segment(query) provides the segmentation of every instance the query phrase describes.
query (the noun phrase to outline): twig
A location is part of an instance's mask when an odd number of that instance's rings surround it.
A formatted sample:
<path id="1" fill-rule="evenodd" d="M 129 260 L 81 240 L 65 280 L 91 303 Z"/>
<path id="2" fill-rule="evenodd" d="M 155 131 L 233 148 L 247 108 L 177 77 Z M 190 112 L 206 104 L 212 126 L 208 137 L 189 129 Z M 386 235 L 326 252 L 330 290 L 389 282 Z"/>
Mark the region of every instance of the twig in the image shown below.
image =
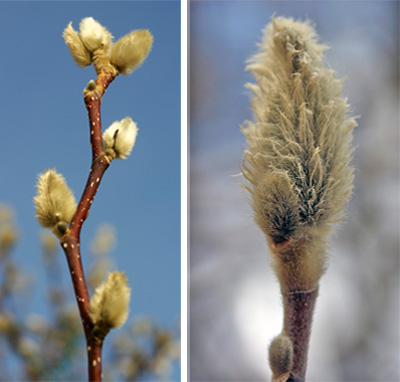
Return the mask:
<path id="1" fill-rule="evenodd" d="M 75 293 L 86 340 L 88 357 L 89 381 L 101 381 L 102 352 L 102 346 L 103 340 L 94 337 L 92 332 L 93 324 L 89 315 L 89 308 L 90 300 L 88 290 L 81 260 L 80 247 L 80 234 L 82 226 L 88 215 L 91 206 L 103 176 L 110 164 L 110 161 L 105 154 L 103 150 L 102 139 L 101 116 L 101 100 L 104 93 L 110 83 L 114 80 L 118 73 L 114 67 L 110 66 L 105 66 L 100 71 L 95 84 L 92 80 L 84 92 L 84 98 L 88 114 L 90 130 L 90 139 L 92 151 L 92 163 L 86 185 L 74 216 L 73 216 L 68 232 L 61 238 L 61 244 L 66 256 Z"/>
<path id="2" fill-rule="evenodd" d="M 312 317 L 315 304 L 318 294 L 318 288 L 310 291 L 292 292 L 282 292 L 284 307 L 284 332 L 290 337 L 293 347 L 293 364 L 292 373 L 303 380 L 305 379 L 307 364 L 307 356 L 312 323 Z"/>
<path id="3" fill-rule="evenodd" d="M 67 259 L 76 298 L 85 335 L 88 354 L 89 381 L 101 381 L 101 350 L 104 339 L 110 329 L 121 327 L 128 317 L 130 294 L 127 276 L 122 272 L 113 272 L 107 276 L 107 281 L 96 288 L 94 295 L 90 300 L 82 265 L 80 247 L 80 233 L 84 222 L 88 216 L 90 208 L 104 174 L 113 159 L 127 159 L 135 143 L 137 132 L 137 127 L 130 117 L 114 122 L 102 135 L 101 120 L 101 101 L 105 91 L 118 74 L 129 74 L 144 61 L 151 49 L 153 38 L 149 30 L 138 30 L 130 32 L 112 45 L 112 34 L 92 17 L 81 20 L 79 33 L 75 31 L 70 22 L 64 32 L 63 36 L 72 56 L 77 64 L 82 67 L 92 64 L 97 74 L 96 82 L 91 80 L 84 91 L 84 100 L 88 113 L 92 154 L 92 162 L 86 185 L 78 205 L 72 192 L 67 185 L 64 177 L 53 169 L 40 174 L 37 185 L 38 193 L 34 198 L 37 219 L 42 226 L 50 229 L 59 238 Z"/>

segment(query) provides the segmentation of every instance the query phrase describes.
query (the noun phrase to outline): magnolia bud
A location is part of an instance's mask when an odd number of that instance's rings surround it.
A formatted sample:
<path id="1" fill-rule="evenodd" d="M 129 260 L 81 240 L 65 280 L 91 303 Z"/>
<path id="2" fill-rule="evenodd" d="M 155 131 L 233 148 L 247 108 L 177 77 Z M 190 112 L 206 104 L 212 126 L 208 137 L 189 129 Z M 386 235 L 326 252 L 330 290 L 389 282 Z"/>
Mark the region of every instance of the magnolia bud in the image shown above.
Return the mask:
<path id="1" fill-rule="evenodd" d="M 110 159 L 126 159 L 130 154 L 135 143 L 138 130 L 136 123 L 132 121 L 131 117 L 127 117 L 120 121 L 115 122 L 104 132 L 103 136 L 103 140 L 104 150 L 107 155 Z"/>
<path id="2" fill-rule="evenodd" d="M 115 43 L 111 49 L 110 58 L 111 63 L 117 68 L 120 73 L 124 75 L 129 74 L 143 62 L 149 53 L 151 49 L 153 41 L 153 35 L 147 30 L 135 30 L 124 36 Z"/>
<path id="3" fill-rule="evenodd" d="M 38 176 L 37 189 L 37 196 L 34 197 L 34 201 L 36 210 L 36 217 L 41 225 L 52 230 L 60 239 L 67 230 L 68 225 L 72 218 L 76 210 L 76 201 L 72 192 L 66 183 L 62 175 L 56 172 L 54 168 L 46 171 Z"/>
<path id="4" fill-rule="evenodd" d="M 81 67 L 85 67 L 91 64 L 92 61 L 90 52 L 86 48 L 78 34 L 73 28 L 71 21 L 67 27 L 64 31 L 63 36 L 66 43 L 70 51 L 71 55 L 77 64 Z"/>
<path id="5" fill-rule="evenodd" d="M 353 183 L 352 150 L 351 146 L 352 130 L 356 123 L 354 119 L 348 116 L 349 108 L 346 98 L 340 96 L 342 89 L 341 81 L 335 77 L 334 71 L 324 65 L 323 52 L 327 47 L 318 42 L 316 32 L 309 22 L 298 22 L 290 18 L 276 17 L 265 29 L 259 53 L 252 57 L 247 67 L 252 73 L 257 83 L 248 86 L 254 94 L 251 100 L 255 120 L 246 122 L 245 132 L 249 148 L 245 153 L 244 176 L 249 181 L 255 220 L 266 236 L 274 259 L 274 267 L 284 290 L 314 289 L 325 270 L 328 237 L 332 224 L 344 217 L 344 209 L 352 193 Z"/>
<path id="6" fill-rule="evenodd" d="M 108 52 L 111 46 L 112 40 L 112 36 L 110 32 L 103 26 L 98 22 L 91 17 L 83 18 L 80 24 L 80 31 L 79 35 L 83 43 L 89 52 L 93 53 L 96 49 L 102 49 L 106 53 Z"/>
<path id="7" fill-rule="evenodd" d="M 128 285 L 128 280 L 124 272 L 113 272 L 108 275 L 107 280 L 97 287 L 90 303 L 89 315 L 94 325 L 93 334 L 100 339 L 103 339 L 112 328 L 118 328 L 122 326 L 127 319 L 129 311 L 130 294 L 131 290 Z"/>
<path id="8" fill-rule="evenodd" d="M 282 333 L 273 340 L 269 348 L 269 361 L 271 369 L 273 373 L 273 381 L 279 380 L 279 377 L 283 375 L 288 375 L 291 371 L 293 364 L 293 346 L 291 341 L 286 334 Z"/>

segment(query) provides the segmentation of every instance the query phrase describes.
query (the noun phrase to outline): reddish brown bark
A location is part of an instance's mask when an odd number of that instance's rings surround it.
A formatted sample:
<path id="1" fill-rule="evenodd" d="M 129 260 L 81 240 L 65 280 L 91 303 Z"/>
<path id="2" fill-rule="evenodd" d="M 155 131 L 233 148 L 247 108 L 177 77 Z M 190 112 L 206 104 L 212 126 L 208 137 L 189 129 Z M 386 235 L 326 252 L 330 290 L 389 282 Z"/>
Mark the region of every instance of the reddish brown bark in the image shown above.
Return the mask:
<path id="1" fill-rule="evenodd" d="M 284 312 L 284 332 L 288 335 L 292 342 L 294 355 L 292 373 L 292 377 L 297 377 L 304 381 L 306 372 L 309 341 L 311 332 L 312 318 L 315 304 L 318 293 L 318 288 L 310 291 L 287 292 L 283 292 Z"/>
<path id="2" fill-rule="evenodd" d="M 112 66 L 106 66 L 100 70 L 94 87 L 85 89 L 84 94 L 85 103 L 88 113 L 90 132 L 90 142 L 92 150 L 92 162 L 86 185 L 73 218 L 71 222 L 68 230 L 61 240 L 61 244 L 65 253 L 70 272 L 76 298 L 87 344 L 89 382 L 100 382 L 102 378 L 102 342 L 95 338 L 92 333 L 93 325 L 89 315 L 89 309 L 90 299 L 85 278 L 81 259 L 80 246 L 80 234 L 82 226 L 87 217 L 102 178 L 110 163 L 103 150 L 101 120 L 101 100 L 104 93 L 110 83 L 114 80 L 118 73 Z"/>
<path id="3" fill-rule="evenodd" d="M 87 352 L 88 350 L 88 366 L 89 382 L 96 381 L 102 381 L 102 347 L 103 341 L 99 341 L 92 337 L 87 343 L 88 347 Z"/>

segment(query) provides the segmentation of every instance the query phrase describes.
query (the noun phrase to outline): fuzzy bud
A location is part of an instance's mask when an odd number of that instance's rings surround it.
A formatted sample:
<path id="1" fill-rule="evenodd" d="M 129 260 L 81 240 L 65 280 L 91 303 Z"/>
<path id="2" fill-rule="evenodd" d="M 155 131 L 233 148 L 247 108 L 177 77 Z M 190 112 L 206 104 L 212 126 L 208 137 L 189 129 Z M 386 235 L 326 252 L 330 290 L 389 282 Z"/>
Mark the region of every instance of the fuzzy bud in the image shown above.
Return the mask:
<path id="1" fill-rule="evenodd" d="M 282 333 L 273 340 L 269 348 L 269 361 L 271 369 L 273 373 L 273 382 L 286 381 L 292 369 L 293 365 L 293 347 L 292 343 L 290 339 L 286 334 Z"/>
<path id="2" fill-rule="evenodd" d="M 103 134 L 103 142 L 104 150 L 107 155 L 110 159 L 126 159 L 130 154 L 135 143 L 138 131 L 137 124 L 129 117 L 127 117 L 122 120 L 114 122 Z"/>
<path id="3" fill-rule="evenodd" d="M 110 329 L 121 327 L 127 319 L 129 311 L 130 294 L 131 290 L 128 285 L 128 280 L 124 272 L 113 272 L 108 275 L 107 280 L 97 287 L 90 303 L 89 315 L 94 325 L 93 333 L 97 338 L 102 339 L 106 336 Z"/>
<path id="4" fill-rule="evenodd" d="M 69 224 L 76 210 L 77 205 L 74 195 L 66 183 L 64 177 L 53 169 L 46 171 L 38 176 L 37 189 L 37 196 L 34 197 L 34 201 L 36 210 L 36 217 L 42 226 L 51 229 L 60 239 L 67 230 Z"/>
<path id="5" fill-rule="evenodd" d="M 71 55 L 77 64 L 81 67 L 85 67 L 91 64 L 92 61 L 90 52 L 86 48 L 78 34 L 72 27 L 72 23 L 70 22 L 65 30 L 64 29 L 63 37 L 70 51 Z"/>
<path id="6" fill-rule="evenodd" d="M 120 73 L 124 75 L 132 73 L 145 59 L 148 55 L 151 49 L 153 41 L 153 35 L 147 30 L 135 30 L 119 39 L 112 47 L 110 55 L 110 62 L 116 67 Z"/>
<path id="7" fill-rule="evenodd" d="M 80 31 L 79 35 L 83 43 L 89 52 L 93 53 L 96 49 L 101 49 L 107 54 L 111 46 L 113 36 L 111 34 L 107 29 L 98 22 L 91 17 L 88 17 L 81 20 L 80 25 Z"/>
<path id="8" fill-rule="evenodd" d="M 331 224 L 343 217 L 345 206 L 351 195 L 353 187 L 353 169 L 350 165 L 352 154 L 351 148 L 352 130 L 356 125 L 355 120 L 347 116 L 349 108 L 346 99 L 340 96 L 342 90 L 341 81 L 335 78 L 334 71 L 324 66 L 323 51 L 327 48 L 317 42 L 317 36 L 312 26 L 307 22 L 297 22 L 290 18 L 277 17 L 265 29 L 259 52 L 250 60 L 247 69 L 251 71 L 257 83 L 247 85 L 254 95 L 251 100 L 255 118 L 255 122 L 246 122 L 247 128 L 242 130 L 247 137 L 249 149 L 245 154 L 243 174 L 251 184 L 250 190 L 256 222 L 267 236 L 274 258 L 274 265 L 279 278 L 285 289 L 314 288 L 323 273 L 326 255 L 327 240 Z M 287 278 L 294 273 L 299 276 L 292 285 Z"/>

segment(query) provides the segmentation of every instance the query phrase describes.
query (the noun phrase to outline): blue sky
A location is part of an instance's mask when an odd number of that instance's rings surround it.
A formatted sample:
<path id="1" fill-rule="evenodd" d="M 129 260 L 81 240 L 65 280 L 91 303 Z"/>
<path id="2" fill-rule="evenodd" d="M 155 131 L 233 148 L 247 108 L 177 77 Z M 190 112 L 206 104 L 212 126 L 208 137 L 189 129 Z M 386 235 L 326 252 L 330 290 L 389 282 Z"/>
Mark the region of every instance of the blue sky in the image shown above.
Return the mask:
<path id="1" fill-rule="evenodd" d="M 1 137 L 0 164 L 0 202 L 9 204 L 15 209 L 21 237 L 14 257 L 30 274 L 35 275 L 39 289 L 32 297 L 32 302 L 25 307 L 26 311 L 43 312 L 44 305 L 40 300 L 43 273 L 39 240 L 40 227 L 34 217 L 33 199 L 37 174 L 48 168 L 54 167 L 63 174 L 78 199 L 81 195 L 90 166 L 91 155 L 87 116 L 81 91 L 95 75 L 92 67 L 81 69 L 73 61 L 61 35 L 70 20 L 78 30 L 81 18 L 92 16 L 108 28 L 116 39 L 135 29 L 147 28 L 155 35 L 153 48 L 146 62 L 130 76 L 118 76 L 106 92 L 102 104 L 102 116 L 103 130 L 116 120 L 129 116 L 138 123 L 139 133 L 133 152 L 127 161 L 114 161 L 106 173 L 82 232 L 83 259 L 87 269 L 89 243 L 101 223 L 113 224 L 117 231 L 117 247 L 112 254 L 118 269 L 126 271 L 132 287 L 131 316 L 143 315 L 166 327 L 175 326 L 180 317 L 180 55 L 180 5 L 179 1 L 120 2 L 0 2 L 0 127 Z M 70 281 L 65 262 L 63 278 Z"/>

